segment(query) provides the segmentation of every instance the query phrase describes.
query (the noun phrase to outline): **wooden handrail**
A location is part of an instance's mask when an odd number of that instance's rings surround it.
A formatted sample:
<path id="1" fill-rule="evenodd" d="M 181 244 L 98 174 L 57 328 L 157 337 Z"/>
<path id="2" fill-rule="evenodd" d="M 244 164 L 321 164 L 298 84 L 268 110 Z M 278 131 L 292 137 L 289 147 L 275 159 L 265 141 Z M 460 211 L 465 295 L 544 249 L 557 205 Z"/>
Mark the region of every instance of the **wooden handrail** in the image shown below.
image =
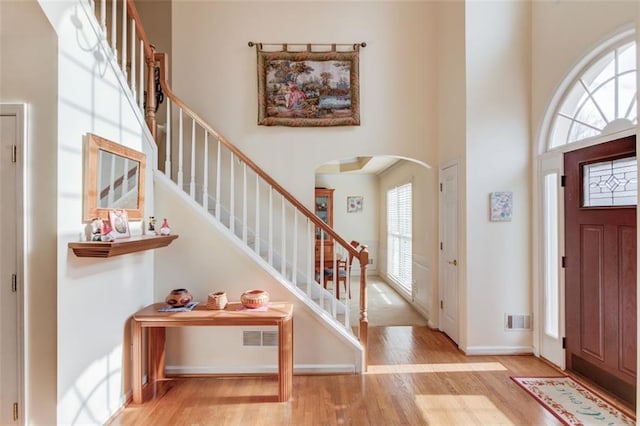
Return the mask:
<path id="1" fill-rule="evenodd" d="M 148 39 L 137 10 L 132 0 L 127 0 L 127 10 L 128 16 L 132 18 L 136 23 L 136 32 L 139 39 L 143 41 L 144 50 L 145 54 L 145 58 L 153 58 L 152 46 Z"/>
<path id="2" fill-rule="evenodd" d="M 360 260 L 361 253 L 306 207 L 280 185 L 269 175 L 251 160 L 235 146 L 210 126 L 197 114 L 191 109 L 177 96 L 172 91 L 167 85 L 166 80 L 167 54 L 157 52 L 154 57 L 156 62 L 160 64 L 160 84 L 164 93 L 172 102 L 178 106 L 197 122 L 203 128 L 208 132 L 213 135 L 241 160 L 249 166 L 256 173 L 293 205 L 318 227 L 321 228 L 347 250 L 349 254 L 355 256 Z"/>

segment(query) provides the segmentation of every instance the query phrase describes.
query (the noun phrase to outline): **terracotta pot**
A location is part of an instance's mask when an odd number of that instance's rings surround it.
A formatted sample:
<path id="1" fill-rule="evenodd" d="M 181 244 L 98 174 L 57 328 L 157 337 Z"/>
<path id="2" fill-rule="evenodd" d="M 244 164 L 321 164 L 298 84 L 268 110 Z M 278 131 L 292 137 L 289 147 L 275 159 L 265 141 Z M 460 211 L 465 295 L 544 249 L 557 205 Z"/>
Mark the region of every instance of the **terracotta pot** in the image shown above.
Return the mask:
<path id="1" fill-rule="evenodd" d="M 240 300 L 243 306 L 251 309 L 256 308 L 262 307 L 268 304 L 269 300 L 269 294 L 263 290 L 255 289 L 244 292 L 241 296 Z"/>
<path id="2" fill-rule="evenodd" d="M 189 292 L 187 289 L 181 288 L 183 289 L 175 289 L 170 292 L 169 295 L 165 298 L 165 302 L 169 305 L 175 307 L 180 307 L 184 306 L 188 304 L 193 300 L 193 296 Z"/>

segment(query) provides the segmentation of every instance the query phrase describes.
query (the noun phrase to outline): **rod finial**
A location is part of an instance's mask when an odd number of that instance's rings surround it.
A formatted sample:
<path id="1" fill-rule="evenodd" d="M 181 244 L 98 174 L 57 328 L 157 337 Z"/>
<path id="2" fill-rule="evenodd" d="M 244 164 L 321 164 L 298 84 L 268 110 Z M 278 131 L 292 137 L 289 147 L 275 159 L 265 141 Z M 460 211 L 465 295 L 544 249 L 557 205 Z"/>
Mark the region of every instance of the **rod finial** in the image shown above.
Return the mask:
<path id="1" fill-rule="evenodd" d="M 251 41 L 249 41 L 248 44 L 249 47 L 254 47 L 255 45 L 255 43 Z"/>

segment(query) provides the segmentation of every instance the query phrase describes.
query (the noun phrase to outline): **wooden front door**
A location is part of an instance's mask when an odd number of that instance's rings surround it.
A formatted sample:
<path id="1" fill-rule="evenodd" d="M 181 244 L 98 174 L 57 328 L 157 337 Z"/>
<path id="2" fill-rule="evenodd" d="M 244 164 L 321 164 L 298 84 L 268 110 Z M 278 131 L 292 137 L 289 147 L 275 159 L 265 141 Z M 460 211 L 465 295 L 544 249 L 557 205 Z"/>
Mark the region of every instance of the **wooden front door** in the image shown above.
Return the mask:
<path id="1" fill-rule="evenodd" d="M 636 396 L 636 201 L 637 173 L 635 169 L 635 135 L 611 142 L 566 153 L 564 159 L 565 187 L 566 331 L 566 369 L 582 375 L 634 405 Z"/>

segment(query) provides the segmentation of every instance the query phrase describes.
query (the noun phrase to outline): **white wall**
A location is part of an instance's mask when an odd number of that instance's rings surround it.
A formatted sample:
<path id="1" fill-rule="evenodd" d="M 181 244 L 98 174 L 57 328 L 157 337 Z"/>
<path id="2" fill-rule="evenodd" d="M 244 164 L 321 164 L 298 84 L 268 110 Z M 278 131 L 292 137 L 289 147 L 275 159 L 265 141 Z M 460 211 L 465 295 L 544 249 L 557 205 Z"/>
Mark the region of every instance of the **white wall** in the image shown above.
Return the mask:
<path id="1" fill-rule="evenodd" d="M 0 51 L 2 55 L 0 62 L 0 103 L 27 103 L 27 107 L 26 182 L 24 197 L 27 215 L 24 228 L 26 233 L 24 259 L 24 296 L 26 363 L 27 380 L 25 384 L 26 424 L 54 424 L 56 416 L 56 311 L 56 264 L 57 194 L 56 177 L 58 156 L 56 143 L 57 119 L 56 87 L 57 83 L 57 46 L 55 34 L 35 0 L 19 2 L 0 2 Z"/>
<path id="2" fill-rule="evenodd" d="M 532 109 L 533 139 L 537 147 L 544 115 L 559 85 L 579 61 L 597 45 L 625 27 L 637 25 L 638 13 L 635 1 L 616 1 L 598 0 L 600 1 L 576 2 L 567 1 L 553 2 L 541 2 L 537 1 L 532 3 Z"/>
<path id="3" fill-rule="evenodd" d="M 505 314 L 532 314 L 530 251 L 531 220 L 530 215 L 530 83 L 530 4 L 522 2 L 471 2 L 466 4 L 467 122 L 466 187 L 467 215 L 466 280 L 467 330 L 466 341 L 460 345 L 468 353 L 530 351 L 532 346 L 532 332 L 504 331 Z M 493 191 L 513 191 L 514 214 L 511 222 L 489 222 L 489 193 Z"/>
<path id="4" fill-rule="evenodd" d="M 438 17 L 437 21 L 438 42 L 437 79 L 438 83 L 437 87 L 438 153 L 440 164 L 463 159 L 466 152 L 465 146 L 466 134 L 466 111 L 464 107 L 466 103 L 466 89 L 465 78 L 466 72 L 465 49 L 465 2 L 437 2 Z"/>
<path id="5" fill-rule="evenodd" d="M 438 43 L 437 77 L 438 83 L 437 133 L 439 162 L 438 174 L 443 167 L 458 163 L 459 202 L 458 221 L 458 258 L 459 264 L 458 273 L 459 299 L 458 304 L 459 324 L 467 324 L 466 274 L 467 270 L 462 266 L 466 264 L 466 184 L 466 131 L 467 127 L 466 118 L 466 57 L 465 38 L 466 34 L 465 19 L 465 2 L 438 2 L 438 17 L 437 21 Z M 466 342 L 466 327 L 459 327 L 459 341 Z M 430 315 L 431 324 L 439 326 L 439 315 Z"/>
<path id="6" fill-rule="evenodd" d="M 368 246 L 369 258 L 373 263 L 368 266 L 367 275 L 375 275 L 378 271 L 379 233 L 378 235 L 379 212 L 378 184 L 376 175 L 354 174 L 321 174 L 316 176 L 315 186 L 335 189 L 333 199 L 333 228 L 347 241 L 355 240 Z M 363 196 L 363 209 L 359 212 L 347 213 L 347 200 L 348 196 Z M 355 261 L 353 271 L 354 275 L 360 275 L 360 266 Z"/>
<path id="7" fill-rule="evenodd" d="M 58 131 L 50 134 L 47 142 L 57 147 L 57 177 L 56 200 L 51 207 L 57 214 L 57 355 L 57 424 L 86 423 L 104 423 L 124 402 L 131 385 L 127 373 L 130 360 L 130 315 L 152 301 L 153 277 L 153 252 L 144 252 L 107 259 L 77 258 L 66 244 L 83 239 L 85 225 L 82 220 L 83 176 L 83 138 L 90 132 L 134 149 L 145 151 L 150 161 L 154 154 L 149 145 L 143 143 L 142 132 L 144 125 L 124 95 L 108 55 L 100 46 L 84 3 L 79 1 L 41 1 L 42 6 L 58 35 L 57 73 L 61 77 L 58 81 Z M 153 188 L 148 182 L 145 214 L 153 214 Z M 132 223 L 132 233 L 140 232 L 139 223 Z"/>
<path id="8" fill-rule="evenodd" d="M 307 206 L 312 207 L 315 168 L 331 160 L 362 155 L 397 155 L 433 164 L 437 162 L 435 138 L 435 5 L 430 2 L 271 2 L 267 1 L 243 2 L 209 1 L 205 2 L 173 2 L 173 74 L 174 92 L 199 114 Z M 257 96 L 256 51 L 246 46 L 249 40 L 256 42 L 323 43 L 353 43 L 365 41 L 368 46 L 360 51 L 360 92 L 362 125 L 355 127 L 309 128 L 268 127 L 257 125 Z"/>

